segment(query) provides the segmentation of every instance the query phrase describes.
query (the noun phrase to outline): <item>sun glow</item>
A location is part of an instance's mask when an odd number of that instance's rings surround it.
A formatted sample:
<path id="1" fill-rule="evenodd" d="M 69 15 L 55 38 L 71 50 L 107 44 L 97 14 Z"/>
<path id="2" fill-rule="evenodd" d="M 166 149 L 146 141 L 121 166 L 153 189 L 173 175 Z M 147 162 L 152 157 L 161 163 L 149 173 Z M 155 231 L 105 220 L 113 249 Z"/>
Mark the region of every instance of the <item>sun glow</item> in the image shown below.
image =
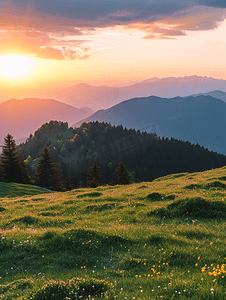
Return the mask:
<path id="1" fill-rule="evenodd" d="M 31 58 L 24 56 L 3 56 L 5 57 L 0 57 L 0 73 L 8 77 L 21 77 L 28 74 L 31 71 L 33 63 Z"/>

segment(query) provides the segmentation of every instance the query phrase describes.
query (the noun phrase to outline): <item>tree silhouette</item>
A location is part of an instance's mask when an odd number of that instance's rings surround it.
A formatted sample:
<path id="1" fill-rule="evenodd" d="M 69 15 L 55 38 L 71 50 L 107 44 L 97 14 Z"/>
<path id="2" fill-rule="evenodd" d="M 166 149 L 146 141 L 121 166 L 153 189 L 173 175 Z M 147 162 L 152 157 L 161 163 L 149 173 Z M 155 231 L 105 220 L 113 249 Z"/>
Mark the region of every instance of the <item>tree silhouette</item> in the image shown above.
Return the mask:
<path id="1" fill-rule="evenodd" d="M 65 191 L 69 191 L 73 189 L 74 189 L 74 187 L 69 175 L 68 174 L 62 182 L 63 188 Z"/>
<path id="2" fill-rule="evenodd" d="M 94 188 L 95 188 L 100 185 L 104 180 L 102 173 L 100 170 L 100 167 L 97 162 L 95 158 L 93 164 L 89 169 L 87 175 L 87 187 Z"/>
<path id="3" fill-rule="evenodd" d="M 39 186 L 44 187 L 49 189 L 60 190 L 60 184 L 61 170 L 51 157 L 49 151 L 47 147 L 46 147 L 40 152 L 40 157 L 38 161 L 38 165 L 35 170 L 34 179 L 34 183 Z"/>
<path id="4" fill-rule="evenodd" d="M 1 163 L 1 159 L 0 161 L 0 182 L 3 182 L 4 181 L 3 172 L 3 168 Z"/>
<path id="5" fill-rule="evenodd" d="M 1 156 L 1 170 L 2 176 L 1 176 L 4 182 L 26 183 L 29 183 L 30 181 L 29 173 L 27 168 L 21 156 L 19 155 L 18 155 L 16 146 L 15 141 L 12 136 L 12 135 L 8 134 L 4 139 L 4 144 Z"/>
<path id="6" fill-rule="evenodd" d="M 129 173 L 125 164 L 121 161 L 116 168 L 113 174 L 114 175 L 113 179 L 111 183 L 111 185 L 125 185 L 130 183 L 129 174 Z"/>

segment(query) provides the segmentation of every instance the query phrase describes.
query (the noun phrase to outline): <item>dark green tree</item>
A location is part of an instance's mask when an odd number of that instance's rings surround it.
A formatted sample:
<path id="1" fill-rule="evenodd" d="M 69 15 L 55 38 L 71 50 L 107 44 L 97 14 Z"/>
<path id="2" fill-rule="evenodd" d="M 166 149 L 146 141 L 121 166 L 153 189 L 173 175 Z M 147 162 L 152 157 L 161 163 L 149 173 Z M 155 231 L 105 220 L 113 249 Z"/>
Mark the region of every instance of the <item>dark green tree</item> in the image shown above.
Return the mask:
<path id="1" fill-rule="evenodd" d="M 71 180 L 69 175 L 68 174 L 62 182 L 63 190 L 65 191 L 69 191 L 75 188 L 74 187 L 74 186 Z"/>
<path id="2" fill-rule="evenodd" d="M 3 182 L 4 181 L 3 174 L 3 170 L 1 162 L 1 159 L 0 161 L 0 182 Z"/>
<path id="3" fill-rule="evenodd" d="M 102 173 L 100 170 L 100 167 L 97 162 L 95 158 L 93 164 L 89 169 L 87 175 L 87 187 L 94 188 L 101 185 L 101 184 L 104 180 Z"/>
<path id="4" fill-rule="evenodd" d="M 15 141 L 12 136 L 13 135 L 8 134 L 4 139 L 4 145 L 2 150 L 1 159 L 1 166 L 2 178 L 4 182 L 28 183 L 30 183 L 30 179 L 28 170 L 22 158 L 17 152 L 17 148 L 15 142 Z"/>
<path id="5" fill-rule="evenodd" d="M 40 157 L 38 161 L 38 165 L 35 170 L 34 179 L 34 184 L 49 189 L 60 190 L 60 184 L 61 170 L 58 166 L 53 160 L 50 155 L 49 150 L 46 146 L 40 153 Z"/>
<path id="6" fill-rule="evenodd" d="M 111 185 L 125 185 L 130 183 L 129 173 L 125 164 L 121 161 L 116 168 L 113 174 L 113 179 L 111 183 Z"/>

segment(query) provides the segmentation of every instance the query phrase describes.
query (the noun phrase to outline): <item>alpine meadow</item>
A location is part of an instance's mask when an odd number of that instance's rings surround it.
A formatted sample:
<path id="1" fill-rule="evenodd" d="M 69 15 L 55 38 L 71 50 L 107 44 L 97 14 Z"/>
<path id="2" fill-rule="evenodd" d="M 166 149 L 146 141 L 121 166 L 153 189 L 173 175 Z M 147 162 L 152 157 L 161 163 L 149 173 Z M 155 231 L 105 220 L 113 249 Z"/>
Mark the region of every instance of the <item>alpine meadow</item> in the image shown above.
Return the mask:
<path id="1" fill-rule="evenodd" d="M 62 193 L 30 194 L 29 188 L 24 186 L 24 195 L 13 194 L 1 199 L 1 294 L 0 299 L 175 299 L 226 299 L 225 264 L 226 264 L 225 241 L 226 193 L 226 167 L 198 173 L 182 173 L 159 178 L 151 182 L 145 182 L 122 186 L 101 186 L 94 189 L 84 188 Z"/>
<path id="2" fill-rule="evenodd" d="M 47 0 L 8 0 L 0 3 L 0 300 L 226 300 L 226 58 L 226 0 Z"/>

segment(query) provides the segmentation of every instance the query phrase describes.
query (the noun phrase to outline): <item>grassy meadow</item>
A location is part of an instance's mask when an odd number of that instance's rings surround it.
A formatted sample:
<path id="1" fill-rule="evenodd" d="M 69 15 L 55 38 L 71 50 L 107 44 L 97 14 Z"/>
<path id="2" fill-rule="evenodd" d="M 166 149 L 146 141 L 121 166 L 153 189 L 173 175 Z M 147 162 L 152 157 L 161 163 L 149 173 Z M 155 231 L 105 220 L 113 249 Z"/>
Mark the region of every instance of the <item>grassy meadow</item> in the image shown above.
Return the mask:
<path id="1" fill-rule="evenodd" d="M 0 201 L 1 230 L 0 235 L 0 299 L 33 299 L 37 300 L 86 299 L 197 299 L 207 299 L 222 300 L 226 298 L 226 167 L 199 173 L 188 173 L 171 175 L 157 179 L 152 182 L 145 182 L 124 186 L 105 186 L 94 189 L 79 189 L 63 193 L 27 194 L 26 186 L 23 194 L 21 185 L 11 198 L 7 197 L 11 187 L 3 193 L 3 184 L 0 185 L 1 196 Z"/>

